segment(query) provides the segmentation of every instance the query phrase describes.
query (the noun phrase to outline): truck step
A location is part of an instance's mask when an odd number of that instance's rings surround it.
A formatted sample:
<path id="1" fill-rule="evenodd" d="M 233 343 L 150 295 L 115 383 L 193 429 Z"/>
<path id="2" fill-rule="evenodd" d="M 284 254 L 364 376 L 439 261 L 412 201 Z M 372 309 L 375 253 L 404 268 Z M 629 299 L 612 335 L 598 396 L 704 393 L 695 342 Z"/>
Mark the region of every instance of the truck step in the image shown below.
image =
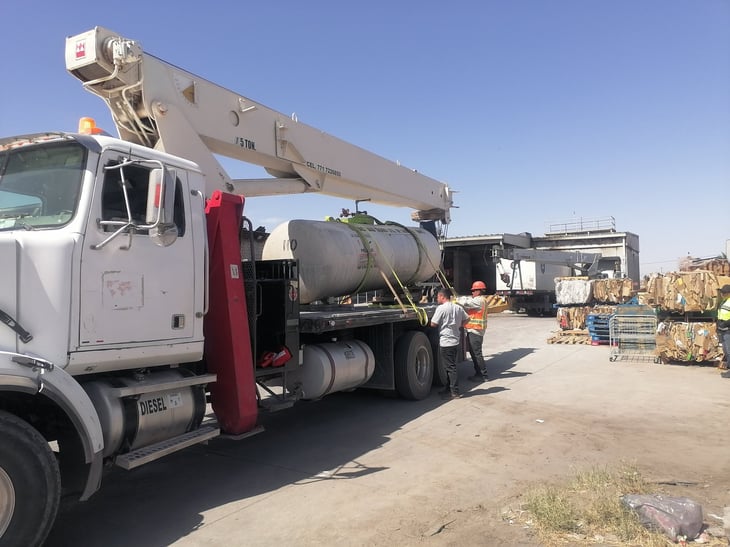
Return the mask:
<path id="1" fill-rule="evenodd" d="M 259 402 L 261 409 L 271 413 L 290 408 L 294 405 L 295 401 L 291 399 L 282 399 L 272 397 L 264 399 Z"/>
<path id="2" fill-rule="evenodd" d="M 264 427 L 259 425 L 249 431 L 239 434 L 233 434 L 223 433 L 220 435 L 220 439 L 225 440 L 231 440 L 238 441 L 252 436 L 261 433 L 265 431 Z"/>
<path id="3" fill-rule="evenodd" d="M 135 468 L 190 446 L 203 442 L 220 435 L 220 431 L 217 427 L 209 426 L 202 426 L 197 430 L 157 443 L 136 450 L 116 457 L 115 462 L 118 466 L 128 470 Z"/>

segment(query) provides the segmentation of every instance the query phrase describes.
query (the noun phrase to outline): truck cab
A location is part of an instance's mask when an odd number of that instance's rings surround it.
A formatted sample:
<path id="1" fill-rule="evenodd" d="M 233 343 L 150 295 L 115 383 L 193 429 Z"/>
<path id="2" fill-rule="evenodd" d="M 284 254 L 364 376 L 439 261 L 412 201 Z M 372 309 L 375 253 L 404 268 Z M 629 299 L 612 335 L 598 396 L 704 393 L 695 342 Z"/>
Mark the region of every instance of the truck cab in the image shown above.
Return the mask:
<path id="1" fill-rule="evenodd" d="M 194 378 L 177 364 L 201 360 L 203 353 L 203 319 L 206 303 L 206 230 L 201 175 L 194 163 L 102 135 L 50 133 L 0 140 L 0 261 L 4 262 L 0 296 L 0 434 L 4 445 L 14 447 L 0 467 L 0 545 L 37 544 L 48 532 L 62 493 L 86 499 L 99 487 L 104 459 L 199 429 L 207 402 L 201 387 L 215 377 L 207 374 Z M 210 436 L 217 430 L 205 429 L 197 437 Z M 149 374 L 150 367 L 162 366 L 158 374 Z M 44 501 L 38 508 L 33 501 L 39 494 Z"/>
<path id="2" fill-rule="evenodd" d="M 8 279 L 0 295 L 0 308 L 33 336 L 26 343 L 10 329 L 0 329 L 1 347 L 35 354 L 76 375 L 138 367 L 142 361 L 148 364 L 198 360 L 202 355 L 205 264 L 200 251 L 205 245 L 205 227 L 200 211 L 204 207 L 201 176 L 194 164 L 178 158 L 102 136 L 52 134 L 2 142 L 0 152 L 0 252 Z M 166 196 L 159 196 L 163 173 L 169 188 Z M 167 196 L 167 210 L 158 206 Z M 190 214 L 194 206 L 199 214 Z"/>

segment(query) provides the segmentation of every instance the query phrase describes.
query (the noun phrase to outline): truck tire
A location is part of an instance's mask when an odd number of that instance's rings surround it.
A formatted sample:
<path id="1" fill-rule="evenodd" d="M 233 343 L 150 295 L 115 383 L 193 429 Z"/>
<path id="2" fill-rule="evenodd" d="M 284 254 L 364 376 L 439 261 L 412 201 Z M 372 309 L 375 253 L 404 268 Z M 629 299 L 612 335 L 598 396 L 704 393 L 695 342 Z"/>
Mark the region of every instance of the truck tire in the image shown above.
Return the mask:
<path id="1" fill-rule="evenodd" d="M 22 545 L 32 547 L 41 545 L 47 536 L 54 522 L 59 505 L 61 485 L 59 469 L 53 452 L 44 438 L 26 422 L 4 411 L 0 411 L 0 503 L 0 547 L 6 547 Z"/>
<path id="2" fill-rule="evenodd" d="M 426 397 L 430 392 L 434 375 L 434 361 L 430 343 L 428 337 L 421 331 L 410 331 L 405 333 L 398 339 L 395 350 L 395 382 L 396 390 L 401 397 L 413 400 L 420 400 Z"/>

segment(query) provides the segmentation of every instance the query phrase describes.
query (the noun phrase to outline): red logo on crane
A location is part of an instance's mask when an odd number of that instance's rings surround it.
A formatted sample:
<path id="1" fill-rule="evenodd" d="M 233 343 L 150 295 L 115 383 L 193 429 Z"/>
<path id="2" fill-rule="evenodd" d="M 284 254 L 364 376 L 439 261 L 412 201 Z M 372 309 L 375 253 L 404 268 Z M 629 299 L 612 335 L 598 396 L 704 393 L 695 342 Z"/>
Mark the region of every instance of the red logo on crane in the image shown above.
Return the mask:
<path id="1" fill-rule="evenodd" d="M 86 55 L 86 44 L 85 40 L 81 40 L 76 43 L 76 48 L 75 55 L 76 59 L 84 58 Z"/>

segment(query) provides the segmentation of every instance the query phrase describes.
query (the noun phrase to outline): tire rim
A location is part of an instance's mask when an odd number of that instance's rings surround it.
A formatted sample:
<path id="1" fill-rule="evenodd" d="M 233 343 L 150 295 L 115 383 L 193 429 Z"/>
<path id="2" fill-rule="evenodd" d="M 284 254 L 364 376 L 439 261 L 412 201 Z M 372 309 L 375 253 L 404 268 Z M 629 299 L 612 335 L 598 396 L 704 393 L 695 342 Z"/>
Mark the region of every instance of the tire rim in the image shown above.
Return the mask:
<path id="1" fill-rule="evenodd" d="M 415 367 L 416 377 L 418 378 L 419 382 L 423 382 L 427 381 L 427 376 L 429 369 L 429 361 L 427 349 L 422 347 L 417 351 L 415 362 L 416 360 Z"/>
<path id="2" fill-rule="evenodd" d="M 10 524 L 14 513 L 15 503 L 15 490 L 11 479 L 4 469 L 0 468 L 0 537 L 2 537 Z"/>

